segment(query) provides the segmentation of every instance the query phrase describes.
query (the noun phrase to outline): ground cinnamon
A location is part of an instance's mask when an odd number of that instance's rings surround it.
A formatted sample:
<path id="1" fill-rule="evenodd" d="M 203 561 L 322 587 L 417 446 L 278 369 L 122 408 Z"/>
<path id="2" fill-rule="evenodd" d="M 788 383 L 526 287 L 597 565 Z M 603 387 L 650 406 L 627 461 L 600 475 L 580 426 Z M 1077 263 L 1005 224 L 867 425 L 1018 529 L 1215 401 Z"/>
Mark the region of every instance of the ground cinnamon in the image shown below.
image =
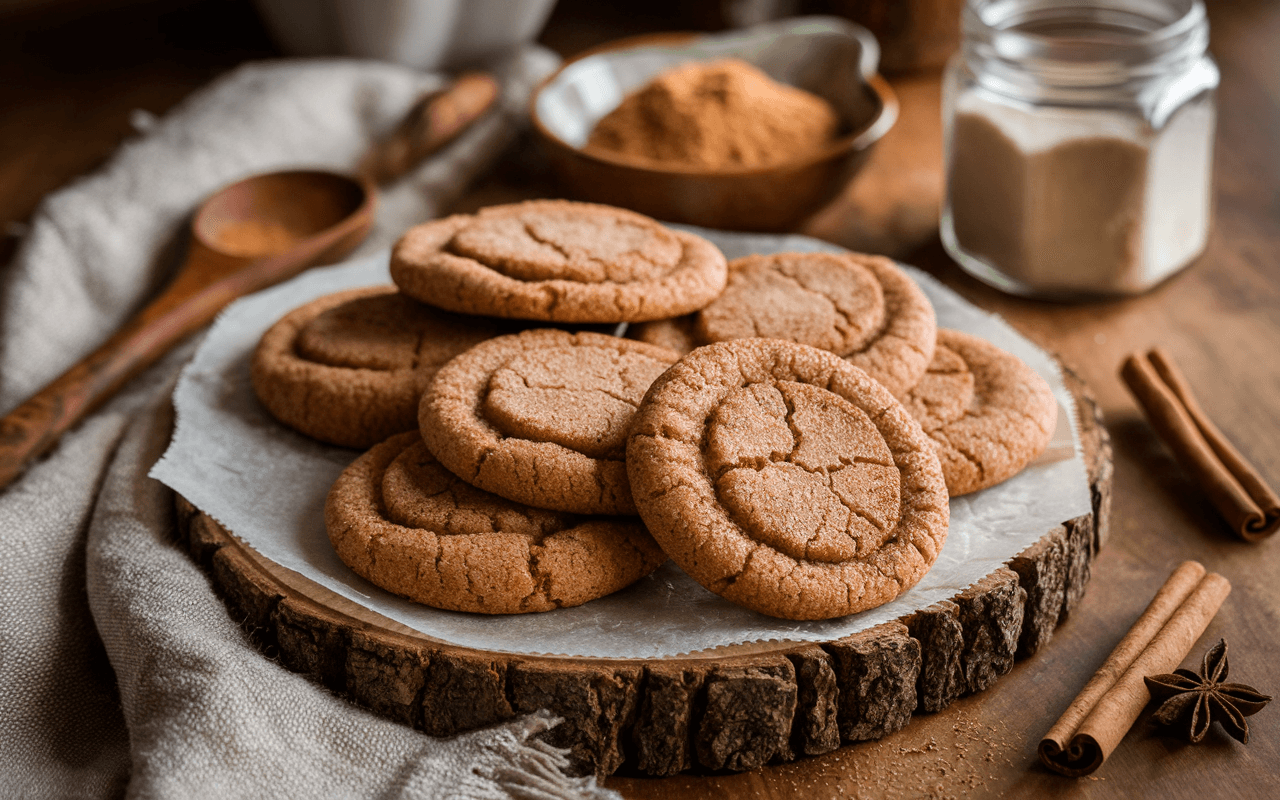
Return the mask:
<path id="1" fill-rule="evenodd" d="M 1145 413 L 1150 423 L 1183 467 L 1202 489 L 1233 530 L 1246 541 L 1258 542 L 1280 531 L 1280 495 L 1265 482 L 1259 472 L 1236 450 L 1202 410 L 1184 377 L 1170 356 L 1157 348 L 1144 355 L 1130 355 L 1122 365 L 1121 375 Z"/>
<path id="2" fill-rule="evenodd" d="M 737 58 L 705 63 L 692 63 L 667 71 L 627 97 L 594 127 L 585 150 L 663 165 L 720 170 L 762 167 L 793 160 L 818 151 L 836 136 L 838 117 L 829 102 L 806 91 L 776 82 L 759 69 Z"/>
<path id="3" fill-rule="evenodd" d="M 1039 745 L 1040 760 L 1053 771 L 1074 777 L 1091 774 L 1099 767 L 1125 735 L 1151 697 L 1143 679 L 1147 675 L 1171 672 L 1182 660 L 1210 622 L 1232 587 L 1220 574 L 1208 573 L 1198 562 L 1190 561 L 1182 563 L 1163 585 L 1151 603 Z"/>
<path id="4" fill-rule="evenodd" d="M 249 218 L 241 220 L 228 220 L 218 228 L 215 235 L 217 245 L 221 251 L 236 256 L 258 258 L 277 255 L 289 249 L 302 237 L 292 231 L 281 223 L 271 220 L 261 220 Z"/>

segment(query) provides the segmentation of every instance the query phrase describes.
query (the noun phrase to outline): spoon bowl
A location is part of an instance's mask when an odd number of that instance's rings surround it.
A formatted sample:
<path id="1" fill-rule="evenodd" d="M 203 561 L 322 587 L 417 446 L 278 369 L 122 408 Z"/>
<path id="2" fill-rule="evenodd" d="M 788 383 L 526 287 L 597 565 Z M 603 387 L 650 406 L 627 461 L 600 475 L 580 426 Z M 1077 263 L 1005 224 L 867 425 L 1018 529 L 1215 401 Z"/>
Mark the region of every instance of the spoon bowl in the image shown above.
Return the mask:
<path id="1" fill-rule="evenodd" d="M 294 170 L 256 175 L 224 187 L 201 204 L 190 221 L 191 242 L 186 259 L 165 291 L 99 348 L 0 420 L 0 489 L 9 484 L 69 428 L 115 393 L 123 384 L 155 362 L 174 345 L 209 322 L 231 301 L 294 276 L 308 267 L 338 261 L 362 242 L 373 225 L 377 191 L 370 181 L 321 170 Z"/>
<path id="2" fill-rule="evenodd" d="M 302 240 L 322 233 L 356 213 L 369 197 L 366 187 L 355 179 L 334 173 L 314 170 L 297 170 L 257 175 L 225 187 L 207 200 L 193 216 L 191 227 L 193 238 L 209 249 L 238 257 L 264 257 L 278 255 Z"/>

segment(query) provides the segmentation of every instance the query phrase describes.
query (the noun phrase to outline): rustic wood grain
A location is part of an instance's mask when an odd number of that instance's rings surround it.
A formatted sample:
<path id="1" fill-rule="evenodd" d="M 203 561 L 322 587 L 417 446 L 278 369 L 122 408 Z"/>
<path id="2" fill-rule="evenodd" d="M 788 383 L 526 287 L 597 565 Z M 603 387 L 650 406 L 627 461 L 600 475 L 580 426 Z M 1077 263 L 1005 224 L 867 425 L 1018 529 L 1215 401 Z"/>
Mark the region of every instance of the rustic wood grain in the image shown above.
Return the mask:
<path id="1" fill-rule="evenodd" d="M 880 738 L 905 726 L 916 708 L 916 684 L 921 662 L 921 643 L 909 635 L 907 627 L 899 622 L 891 622 L 827 644 L 824 648 L 832 655 L 839 690 L 837 706 L 840 736 L 844 742 L 857 742 Z"/>
<path id="2" fill-rule="evenodd" d="M 943 601 L 910 615 L 904 621 L 911 636 L 921 643 L 921 665 L 916 686 L 918 711 L 935 712 L 943 710 L 963 693 L 966 687 L 961 656 L 964 649 L 964 635 L 959 616 L 959 605 L 950 601 Z"/>
<path id="3" fill-rule="evenodd" d="M 1017 556 L 1010 564 L 1026 594 L 1023 618 L 1015 656 L 1022 658 L 1032 656 L 1050 641 L 1061 617 L 1064 604 L 1067 567 L 1067 546 L 1065 525 L 1045 535 L 1041 540 Z"/>
<path id="4" fill-rule="evenodd" d="M 423 731 L 436 736 L 449 736 L 512 719 L 517 715 L 506 689 L 508 682 L 508 660 L 500 657 L 477 657 L 471 654 L 432 650 L 424 685 L 432 687 L 432 691 L 422 693 Z"/>
<path id="5" fill-rule="evenodd" d="M 740 770 L 831 752 L 841 743 L 880 738 L 907 725 L 914 712 L 939 712 L 962 694 L 985 690 L 1012 666 L 1027 597 L 1017 573 L 1003 568 L 960 595 L 908 618 L 822 645 L 773 646 L 773 651 L 721 658 L 662 659 L 645 662 L 503 656 L 456 647 L 411 634 L 264 560 L 179 498 L 179 518 L 194 559 L 205 565 L 232 612 L 258 645 L 285 665 L 381 714 L 436 735 L 453 735 L 545 707 L 566 720 L 545 738 L 568 751 L 579 770 L 608 776 L 624 765 L 648 775 L 665 776 L 691 769 Z M 1065 575 L 1051 577 L 1061 587 Z"/>
<path id="6" fill-rule="evenodd" d="M 701 670 L 676 664 L 665 664 L 659 661 L 647 666 L 642 701 L 631 736 L 636 755 L 636 767 L 644 774 L 661 777 L 677 774 L 694 766 L 693 733 L 695 726 L 695 702 L 705 681 L 705 673 Z"/>
<path id="7" fill-rule="evenodd" d="M 831 655 L 817 645 L 808 645 L 786 652 L 795 670 L 798 690 L 796 710 L 792 728 L 791 745 L 792 757 L 819 755 L 837 749 L 841 740 L 838 719 L 838 682 Z"/>
<path id="8" fill-rule="evenodd" d="M 430 650 L 425 644 L 388 641 L 386 636 L 360 628 L 351 631 L 346 651 L 344 683 L 354 701 L 381 715 L 411 727 L 424 728 L 423 700 L 431 664 Z"/>
<path id="9" fill-rule="evenodd" d="M 703 696 L 705 705 L 697 725 L 695 748 L 698 764 L 705 769 L 743 771 L 753 769 L 777 759 L 786 759 L 792 754 L 789 745 L 797 697 L 796 674 L 791 662 L 783 655 L 768 655 L 751 658 L 747 663 L 712 666 L 706 674 Z"/>
<path id="10" fill-rule="evenodd" d="M 542 736 L 550 744 L 567 749 L 571 761 L 581 772 L 594 772 L 601 777 L 614 773 L 625 761 L 624 743 L 635 717 L 642 666 L 625 663 L 614 665 L 606 662 L 585 660 L 572 662 L 522 658 L 511 662 L 508 668 L 508 684 L 513 710 L 519 715 L 549 708 L 565 720 Z"/>
<path id="11" fill-rule="evenodd" d="M 967 693 L 982 692 L 1012 668 L 1022 625 L 1027 592 L 1019 583 L 1019 575 L 1008 568 L 1000 568 L 955 597 L 964 642 L 960 657 L 963 690 Z"/>

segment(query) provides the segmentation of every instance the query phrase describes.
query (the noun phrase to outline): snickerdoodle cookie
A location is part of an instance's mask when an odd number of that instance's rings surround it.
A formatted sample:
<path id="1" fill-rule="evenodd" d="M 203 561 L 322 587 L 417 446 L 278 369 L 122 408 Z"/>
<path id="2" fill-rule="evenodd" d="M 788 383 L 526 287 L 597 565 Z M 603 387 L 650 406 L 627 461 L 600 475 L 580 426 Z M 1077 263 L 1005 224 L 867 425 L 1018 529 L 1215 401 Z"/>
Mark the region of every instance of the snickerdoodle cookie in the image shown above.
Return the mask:
<path id="1" fill-rule="evenodd" d="M 686 352 L 705 344 L 748 337 L 783 339 L 828 350 L 849 360 L 886 386 L 896 396 L 900 396 L 924 374 L 932 356 L 936 330 L 934 310 L 921 289 L 888 258 L 859 254 L 783 253 L 751 256 L 730 261 L 726 289 L 715 301 L 690 317 L 632 325 L 629 337 Z"/>
<path id="2" fill-rule="evenodd" d="M 992 486 L 1018 473 L 1043 452 L 1054 432 L 1058 405 L 1047 382 L 1018 358 L 979 338 L 954 330 L 940 329 L 937 334 L 937 348 L 927 373 L 903 400 L 904 405 L 935 444 L 950 495 L 958 496 Z"/>
<path id="3" fill-rule="evenodd" d="M 946 538 L 949 516 L 947 491 L 932 443 L 882 385 L 831 352 L 785 341 L 753 338 L 713 344 L 689 353 L 654 383 L 636 414 L 628 441 L 627 462 L 635 502 L 649 530 L 674 561 L 702 585 L 731 601 L 769 615 L 794 619 L 823 619 L 857 612 L 888 602 L 918 582 L 935 561 Z"/>
<path id="4" fill-rule="evenodd" d="M 641 214 L 606 206 L 557 200 L 543 200 L 485 208 L 475 215 L 457 215 L 411 228 L 394 246 L 391 263 L 392 280 L 407 294 L 450 311 L 510 318 L 575 323 L 607 323 L 660 319 L 698 310 L 715 298 L 725 286 L 725 259 L 714 245 L 692 234 L 672 230 Z"/>
<path id="5" fill-rule="evenodd" d="M 514 329 L 510 323 L 451 314 L 407 298 L 390 287 L 373 287 L 345 291 L 322 297 L 287 314 L 264 334 L 252 358 L 252 381 L 257 396 L 270 413 L 281 422 L 313 438 L 347 447 L 366 448 L 394 434 L 415 428 L 418 400 L 438 368 L 452 357 L 485 339 Z"/>
<path id="6" fill-rule="evenodd" d="M 619 590 L 654 570 L 667 558 L 636 518 L 587 518 L 528 508 L 476 489 L 443 468 L 425 447 L 416 432 L 408 432 L 377 445 L 350 465 L 333 485 L 326 502 L 326 523 L 331 541 L 340 558 L 358 574 L 389 591 L 427 605 L 450 610 L 493 614 L 536 612 L 577 605 Z"/>
<path id="7" fill-rule="evenodd" d="M 462 354 L 443 367 L 422 398 L 418 417 L 423 440 L 444 466 L 472 484 L 500 496 L 536 507 L 576 513 L 605 514 L 635 514 L 625 466 L 626 433 L 635 411 L 652 381 L 678 359 L 677 354 L 664 348 L 601 334 L 542 329 L 491 339 Z"/>

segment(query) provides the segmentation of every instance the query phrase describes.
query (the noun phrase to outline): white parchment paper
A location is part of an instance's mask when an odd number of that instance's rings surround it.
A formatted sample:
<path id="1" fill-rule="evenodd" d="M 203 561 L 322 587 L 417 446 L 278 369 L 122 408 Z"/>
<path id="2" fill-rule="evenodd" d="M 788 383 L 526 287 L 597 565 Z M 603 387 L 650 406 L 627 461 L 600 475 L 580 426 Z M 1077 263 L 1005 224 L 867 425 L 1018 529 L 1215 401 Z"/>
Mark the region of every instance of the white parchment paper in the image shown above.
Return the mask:
<path id="1" fill-rule="evenodd" d="M 432 637 L 468 647 L 509 653 L 624 658 L 662 657 L 753 641 L 824 641 L 860 631 L 954 596 L 1002 565 L 1057 524 L 1090 511 L 1091 501 L 1076 428 L 1074 403 L 1053 360 L 997 317 L 979 310 L 923 272 L 906 267 L 934 304 L 939 325 L 978 335 L 1019 356 L 1049 381 L 1060 404 L 1058 432 L 1046 455 L 1014 478 L 987 490 L 952 500 L 950 532 L 937 563 L 918 585 L 889 604 L 855 615 L 816 623 L 775 619 L 736 606 L 702 588 L 670 562 L 623 591 L 578 607 L 527 615 L 486 616 L 436 610 L 397 597 L 359 578 L 336 557 L 326 535 L 322 509 L 329 486 L 359 453 L 315 442 L 276 423 L 256 401 L 249 380 L 250 356 L 261 335 L 285 312 L 322 295 L 357 286 L 390 283 L 386 252 L 357 261 L 307 272 L 293 280 L 236 302 L 222 314 L 182 375 L 174 396 L 178 424 L 169 449 L 149 474 L 181 494 L 267 558 L 297 572 L 351 600 Z M 691 229 L 713 241 L 730 259 L 749 254 L 791 251 L 839 251 L 838 247 L 806 237 L 738 234 Z"/>

